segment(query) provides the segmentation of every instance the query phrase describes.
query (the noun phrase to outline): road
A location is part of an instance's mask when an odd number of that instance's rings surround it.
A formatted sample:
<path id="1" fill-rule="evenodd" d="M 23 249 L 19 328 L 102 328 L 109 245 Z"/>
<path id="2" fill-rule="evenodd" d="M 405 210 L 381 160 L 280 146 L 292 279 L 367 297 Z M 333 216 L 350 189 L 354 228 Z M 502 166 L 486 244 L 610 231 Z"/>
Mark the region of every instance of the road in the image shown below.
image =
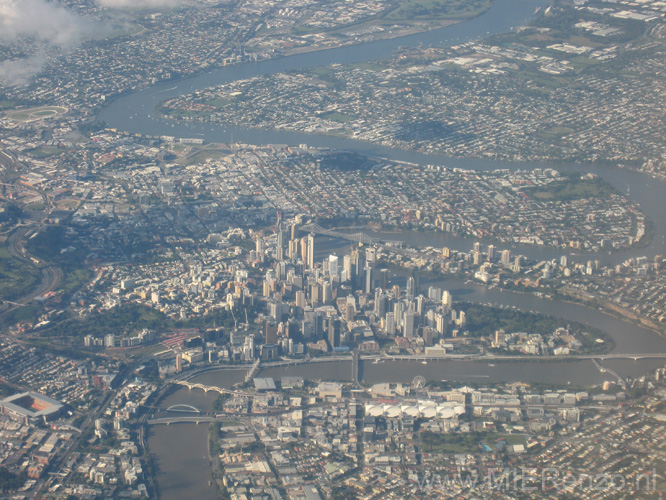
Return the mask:
<path id="1" fill-rule="evenodd" d="M 41 267 L 41 277 L 39 285 L 29 293 L 13 301 L 16 304 L 6 304 L 9 306 L 0 313 L 0 324 L 2 324 L 9 314 L 16 309 L 49 292 L 56 290 L 62 281 L 63 277 L 63 273 L 60 268 L 53 266 Z M 24 250 L 24 243 L 26 235 L 32 228 L 20 227 L 7 239 L 7 248 L 10 254 L 16 259 L 30 266 L 37 264 L 31 259 L 34 259 L 41 264 L 44 262 L 31 256 Z"/>
<path id="2" fill-rule="evenodd" d="M 29 293 L 15 300 L 13 304 L 5 304 L 9 306 L 0 312 L 0 326 L 11 312 L 26 304 L 32 302 L 35 298 L 40 297 L 49 292 L 56 290 L 62 281 L 63 277 L 62 269 L 55 266 L 44 266 L 45 262 L 32 256 L 25 251 L 25 239 L 28 232 L 34 231 L 36 226 L 35 225 L 28 227 L 19 227 L 11 234 L 7 240 L 7 249 L 12 257 L 19 261 L 24 263 L 29 266 L 36 266 L 40 268 L 41 274 L 39 285 Z"/>
<path id="3" fill-rule="evenodd" d="M 29 266 L 38 266 L 41 270 L 41 279 L 39 284 L 33 291 L 14 301 L 14 304 L 6 304 L 7 308 L 0 311 L 0 326 L 12 311 L 30 302 L 36 298 L 56 289 L 62 281 L 63 273 L 61 269 L 55 266 L 49 266 L 43 261 L 27 253 L 25 249 L 26 236 L 30 232 L 38 231 L 44 228 L 53 209 L 53 198 L 48 195 L 43 190 L 17 183 L 16 188 L 27 189 L 41 195 L 45 209 L 39 220 L 27 221 L 27 226 L 22 225 L 16 228 L 7 239 L 7 248 L 11 256 Z M 22 166 L 16 156 L 10 151 L 0 150 L 0 164 L 8 170 L 19 170 Z M 5 184 L 4 185 L 12 186 L 15 184 Z M 8 181 L 14 183 L 15 179 Z"/>
<path id="4" fill-rule="evenodd" d="M 101 416 L 104 411 L 115 395 L 115 391 L 109 391 L 98 398 L 99 404 L 96 411 L 90 412 L 80 427 L 81 432 L 77 437 L 72 439 L 59 457 L 58 455 L 49 468 L 49 473 L 55 473 L 50 477 L 56 477 L 71 455 L 80 443 L 82 438 L 86 435 L 88 430 L 94 425 L 94 421 Z M 44 480 L 34 493 L 33 498 L 40 499 L 51 485 L 51 480 Z"/>

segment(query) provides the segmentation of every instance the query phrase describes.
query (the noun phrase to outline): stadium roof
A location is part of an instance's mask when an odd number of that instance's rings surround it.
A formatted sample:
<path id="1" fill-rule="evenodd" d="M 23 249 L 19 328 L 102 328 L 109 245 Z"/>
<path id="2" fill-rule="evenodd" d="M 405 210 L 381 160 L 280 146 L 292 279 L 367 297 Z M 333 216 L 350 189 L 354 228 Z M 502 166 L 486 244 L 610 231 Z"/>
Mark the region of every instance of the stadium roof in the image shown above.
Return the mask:
<path id="1" fill-rule="evenodd" d="M 28 418 L 35 418 L 52 415 L 60 411 L 63 405 L 58 401 L 42 394 L 30 391 L 30 392 L 19 393 L 0 401 L 0 406 L 4 407 L 5 409 Z"/>

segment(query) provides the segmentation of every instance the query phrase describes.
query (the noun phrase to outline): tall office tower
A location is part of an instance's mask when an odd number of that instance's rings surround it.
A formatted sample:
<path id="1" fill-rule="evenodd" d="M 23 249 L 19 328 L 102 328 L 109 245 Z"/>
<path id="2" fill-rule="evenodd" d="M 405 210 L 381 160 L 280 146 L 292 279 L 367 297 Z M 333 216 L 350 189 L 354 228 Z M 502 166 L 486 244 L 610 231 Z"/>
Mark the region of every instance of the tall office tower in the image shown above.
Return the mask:
<path id="1" fill-rule="evenodd" d="M 425 320 L 424 325 L 434 329 L 435 327 L 436 329 L 436 317 L 438 313 L 433 309 L 428 309 L 425 315 Z"/>
<path id="2" fill-rule="evenodd" d="M 354 321 L 355 313 L 355 307 L 353 303 L 348 303 L 346 304 L 345 315 L 345 321 L 349 323 L 353 322 Z"/>
<path id="3" fill-rule="evenodd" d="M 433 329 L 429 327 L 425 327 L 424 329 L 423 327 L 423 334 L 424 344 L 427 346 L 432 346 L 434 342 L 435 333 Z"/>
<path id="4" fill-rule="evenodd" d="M 314 268 L 315 260 L 315 237 L 312 233 L 307 236 L 307 255 L 306 266 L 310 269 Z"/>
<path id="5" fill-rule="evenodd" d="M 353 273 L 352 284 L 354 287 L 361 288 L 363 287 L 363 276 L 365 266 L 365 262 L 364 258 L 356 248 L 352 250 L 352 260 L 354 275 Z"/>
<path id="6" fill-rule="evenodd" d="M 410 312 L 405 313 L 404 320 L 404 324 L 403 333 L 405 338 L 411 338 L 415 336 L 415 322 L 416 314 L 412 311 L 408 311 Z"/>
<path id="7" fill-rule="evenodd" d="M 323 283 L 322 288 L 322 300 L 323 304 L 330 304 L 332 300 L 332 287 L 330 282 L 327 281 Z"/>
<path id="8" fill-rule="evenodd" d="M 394 313 L 390 312 L 388 313 L 387 313 L 385 318 L 386 330 L 387 334 L 393 336 L 396 334 L 396 325 Z"/>
<path id="9" fill-rule="evenodd" d="M 257 235 L 255 243 L 255 249 L 258 254 L 261 254 L 264 250 L 264 241 L 262 236 L 261 235 Z"/>
<path id="10" fill-rule="evenodd" d="M 501 256 L 501 263 L 506 265 L 510 265 L 511 254 L 510 250 L 507 249 L 502 251 Z"/>
<path id="11" fill-rule="evenodd" d="M 417 267 L 412 270 L 412 276 L 414 279 L 414 296 L 416 296 L 420 293 L 421 275 L 420 268 Z"/>
<path id="12" fill-rule="evenodd" d="M 403 316 L 404 310 L 404 303 L 400 301 L 397 301 L 394 305 L 393 311 L 394 319 L 396 324 L 396 328 L 400 326 L 402 323 Z"/>
<path id="13" fill-rule="evenodd" d="M 406 299 L 409 301 L 414 299 L 415 293 L 415 282 L 414 278 L 410 276 L 407 281 L 406 288 Z"/>
<path id="14" fill-rule="evenodd" d="M 328 261 L 329 273 L 332 277 L 337 278 L 339 275 L 339 268 L 338 270 L 339 259 L 337 255 L 329 255 Z"/>
<path id="15" fill-rule="evenodd" d="M 457 321 L 457 325 L 461 327 L 464 327 L 466 323 L 466 315 L 465 311 L 460 311 Z"/>
<path id="16" fill-rule="evenodd" d="M 416 299 L 416 311 L 421 318 L 424 315 L 425 311 L 426 298 L 422 295 L 419 295 Z"/>
<path id="17" fill-rule="evenodd" d="M 366 261 L 369 263 L 374 263 L 376 260 L 376 249 L 373 247 L 368 247 L 366 250 Z"/>
<path id="18" fill-rule="evenodd" d="M 442 294 L 442 306 L 444 310 L 444 311 L 448 311 L 450 308 L 452 304 L 452 297 L 449 291 L 445 290 Z"/>
<path id="19" fill-rule="evenodd" d="M 329 344 L 331 348 L 339 347 L 339 335 L 340 334 L 336 335 L 336 328 L 335 324 L 337 320 L 332 319 L 334 318 L 329 318 L 326 325 L 327 339 Z"/>
<path id="20" fill-rule="evenodd" d="M 433 301 L 437 302 L 441 300 L 442 296 L 442 292 L 441 288 L 437 287 L 430 286 L 428 289 L 428 298 Z"/>
<path id="21" fill-rule="evenodd" d="M 380 285 L 382 289 L 386 289 L 387 285 L 389 281 L 389 270 L 387 269 L 381 269 L 380 272 L 379 279 Z"/>
<path id="22" fill-rule="evenodd" d="M 298 290 L 295 294 L 295 305 L 301 309 L 305 308 L 306 302 L 305 298 L 305 294 L 302 290 Z"/>
<path id="23" fill-rule="evenodd" d="M 494 259 L 495 253 L 495 248 L 492 244 L 488 246 L 487 257 L 488 257 L 488 261 L 492 261 Z"/>
<path id="24" fill-rule="evenodd" d="M 308 244 L 308 237 L 304 237 L 300 239 L 300 255 L 301 259 L 306 265 L 307 267 Z"/>
<path id="25" fill-rule="evenodd" d="M 311 283 L 310 292 L 310 297 L 312 306 L 315 307 L 321 305 L 322 299 L 322 289 L 319 283 Z"/>
<path id="26" fill-rule="evenodd" d="M 350 255 L 345 255 L 343 259 L 343 268 L 345 275 L 346 280 L 352 280 L 353 274 L 353 265 L 352 256 Z"/>
<path id="27" fill-rule="evenodd" d="M 473 252 L 475 252 L 480 253 L 481 249 L 481 245 L 480 242 L 475 242 L 473 245 Z"/>
<path id="28" fill-rule="evenodd" d="M 285 233 L 282 228 L 280 222 L 278 225 L 277 237 L 276 252 L 276 258 L 280 261 L 284 259 L 285 239 Z"/>
<path id="29" fill-rule="evenodd" d="M 436 317 L 436 328 L 437 332 L 443 336 L 446 335 L 447 331 L 447 327 L 448 323 L 446 315 L 442 314 L 437 314 Z"/>
<path id="30" fill-rule="evenodd" d="M 371 266 L 367 263 L 364 269 L 364 293 L 369 294 L 373 291 L 373 270 Z"/>
<path id="31" fill-rule="evenodd" d="M 381 319 L 386 315 L 389 305 L 388 299 L 384 293 L 381 293 L 378 298 L 376 294 L 375 307 L 374 311 L 377 318 Z M 380 290 L 382 289 L 377 289 Z"/>
<path id="32" fill-rule="evenodd" d="M 245 360 L 250 360 L 254 359 L 254 338 L 251 334 L 245 338 L 243 348 L 243 352 Z"/>
<path id="33" fill-rule="evenodd" d="M 288 256 L 291 261 L 294 262 L 297 260 L 298 256 L 299 240 L 295 240 L 293 239 L 289 241 L 288 246 Z"/>
<path id="34" fill-rule="evenodd" d="M 376 288 L 374 291 L 374 311 L 375 315 L 377 315 L 379 306 L 379 301 L 380 303 L 383 294 L 383 290 L 380 288 Z"/>
<path id="35" fill-rule="evenodd" d="M 272 345 L 277 343 L 278 333 L 278 327 L 276 321 L 265 321 L 265 344 L 270 344 Z"/>
<path id="36" fill-rule="evenodd" d="M 176 356 L 176 370 L 177 372 L 181 372 L 182 370 L 182 353 L 178 352 Z"/>

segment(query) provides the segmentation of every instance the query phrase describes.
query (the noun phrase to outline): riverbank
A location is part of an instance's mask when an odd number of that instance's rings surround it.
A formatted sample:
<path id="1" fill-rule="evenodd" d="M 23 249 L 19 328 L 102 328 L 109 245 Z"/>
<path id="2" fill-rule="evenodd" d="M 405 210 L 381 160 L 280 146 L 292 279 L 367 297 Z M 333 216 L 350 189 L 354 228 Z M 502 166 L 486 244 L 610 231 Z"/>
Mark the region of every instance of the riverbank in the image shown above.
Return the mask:
<path id="1" fill-rule="evenodd" d="M 655 333 L 666 338 L 666 326 L 649 320 L 649 319 L 640 317 L 635 313 L 613 303 L 606 301 L 585 293 L 568 288 L 562 288 L 557 291 L 575 300 L 567 301 L 567 302 L 579 304 L 581 303 L 588 307 L 598 310 L 611 316 L 626 322 L 630 321 L 635 324 L 648 328 Z"/>

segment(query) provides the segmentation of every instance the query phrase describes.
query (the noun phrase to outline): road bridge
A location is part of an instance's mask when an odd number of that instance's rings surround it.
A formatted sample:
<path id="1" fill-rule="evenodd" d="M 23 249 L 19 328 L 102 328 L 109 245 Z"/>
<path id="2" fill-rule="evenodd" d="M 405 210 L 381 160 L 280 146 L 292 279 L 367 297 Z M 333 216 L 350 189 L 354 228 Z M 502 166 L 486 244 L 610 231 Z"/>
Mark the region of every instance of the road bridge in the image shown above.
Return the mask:
<path id="1" fill-rule="evenodd" d="M 396 247 L 401 247 L 404 242 L 400 241 L 384 241 L 370 236 L 365 233 L 361 232 L 351 234 L 324 228 L 315 223 L 310 223 L 304 225 L 299 228 L 301 231 L 338 238 L 345 239 L 349 241 L 360 243 L 367 245 L 384 245 Z"/>
<path id="2" fill-rule="evenodd" d="M 218 392 L 220 394 L 229 394 L 238 396 L 253 397 L 261 395 L 260 393 L 252 393 L 229 389 L 216 386 L 209 386 L 204 384 L 196 383 L 192 383 L 185 380 L 172 380 L 171 383 L 178 385 L 184 386 L 191 390 L 196 388 L 204 390 L 206 393 L 210 391 Z"/>

